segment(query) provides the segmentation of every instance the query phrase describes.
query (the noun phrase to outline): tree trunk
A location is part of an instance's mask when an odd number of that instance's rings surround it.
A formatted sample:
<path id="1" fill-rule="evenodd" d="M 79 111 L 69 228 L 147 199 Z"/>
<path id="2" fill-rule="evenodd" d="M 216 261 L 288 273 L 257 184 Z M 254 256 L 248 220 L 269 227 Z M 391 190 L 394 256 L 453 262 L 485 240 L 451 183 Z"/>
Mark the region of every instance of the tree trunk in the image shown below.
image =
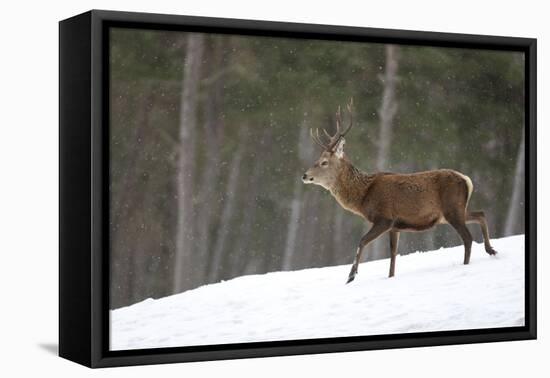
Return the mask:
<path id="1" fill-rule="evenodd" d="M 140 169 L 142 155 L 136 150 L 130 149 L 125 160 L 119 160 L 125 164 L 120 167 L 116 173 L 118 186 L 111 188 L 112 197 L 111 206 L 111 241 L 112 245 L 111 264 L 112 279 L 111 292 L 111 306 L 118 307 L 125 306 L 134 302 L 142 288 L 138 279 L 140 266 L 138 261 L 142 255 L 138 252 L 139 246 L 135 241 L 135 234 L 127 230 L 132 230 L 132 223 L 140 205 L 144 200 L 145 191 L 140 186 L 139 178 L 136 173 Z M 150 110 L 147 105 L 153 100 L 149 87 L 145 87 L 146 96 L 143 96 L 137 105 L 137 109 L 134 127 L 129 128 L 128 145 L 138 145 L 140 140 L 147 140 L 146 133 L 149 127 L 149 118 Z M 119 108 L 129 106 L 128 102 L 118 105 Z"/>
<path id="2" fill-rule="evenodd" d="M 296 172 L 296 177 L 294 182 L 293 195 L 290 205 L 290 215 L 288 225 L 284 252 L 281 266 L 282 270 L 293 270 L 293 258 L 296 248 L 296 237 L 300 226 L 299 221 L 301 216 L 303 205 L 302 195 L 303 191 L 303 184 L 300 179 L 300 172 Z M 300 129 L 298 140 L 299 161 L 309 160 L 311 153 L 310 142 L 308 139 L 308 130 L 307 125 L 304 124 Z"/>
<path id="3" fill-rule="evenodd" d="M 250 264 L 249 258 L 250 254 L 249 250 L 251 238 L 253 237 L 252 232 L 253 225 L 256 219 L 257 215 L 256 207 L 258 202 L 255 199 L 259 193 L 259 180 L 263 166 L 261 159 L 255 159 L 254 164 L 248 186 L 252 192 L 248 194 L 253 199 L 246 201 L 243 210 L 243 220 L 239 226 L 237 243 L 234 248 L 234 253 L 237 257 L 231 259 L 231 264 L 229 274 L 233 277 L 241 275 L 246 273 L 248 269 L 259 266 L 259 264 Z M 257 271 L 252 271 L 252 273 L 257 273 Z"/>
<path id="4" fill-rule="evenodd" d="M 238 192 L 238 187 L 242 158 L 244 154 L 246 143 L 243 137 L 245 127 L 241 126 L 241 131 L 239 137 L 239 142 L 237 150 L 234 154 L 228 169 L 229 175 L 224 193 L 223 208 L 220 218 L 220 222 L 218 228 L 218 233 L 211 257 L 209 272 L 208 277 L 208 282 L 216 282 L 222 273 L 222 265 L 224 252 L 226 249 L 226 242 L 231 229 L 236 227 L 232 223 Z"/>
<path id="5" fill-rule="evenodd" d="M 387 165 L 389 160 L 390 151 L 392 136 L 393 122 L 397 109 L 397 104 L 395 92 L 397 80 L 398 60 L 398 54 L 397 47 L 393 45 L 386 45 L 386 55 L 385 72 L 381 79 L 384 87 L 381 106 L 378 112 L 380 119 L 380 124 L 378 142 L 378 150 L 376 164 L 377 170 L 381 171 L 387 169 Z"/>
<path id="6" fill-rule="evenodd" d="M 335 201 L 334 207 L 333 228 L 332 253 L 330 257 L 330 265 L 334 265 L 337 264 L 339 257 L 345 249 L 343 237 L 344 221 L 344 211 L 339 204 Z"/>
<path id="7" fill-rule="evenodd" d="M 525 160 L 525 133 L 524 131 L 517 155 L 514 180 L 512 195 L 508 209 L 504 231 L 504 237 L 519 232 L 517 225 L 518 225 L 518 217 L 520 217 L 520 209 L 523 202 L 522 194 L 524 197 L 524 182 Z"/>
<path id="8" fill-rule="evenodd" d="M 177 168 L 177 213 L 176 248 L 174 274 L 174 294 L 190 288 L 196 283 L 193 267 L 193 254 L 191 242 L 193 235 L 193 186 L 195 158 L 195 146 L 199 84 L 204 45 L 203 36 L 199 34 L 190 34 L 187 39 L 186 54 L 183 72 L 182 94 L 180 106 L 179 149 Z"/>
<path id="9" fill-rule="evenodd" d="M 293 260 L 293 269 L 299 269 L 312 267 L 314 262 L 316 259 L 322 248 L 321 238 L 319 236 L 321 232 L 320 210 L 322 199 L 321 200 L 322 193 L 318 190 L 308 190 L 308 195 L 304 196 L 303 209 L 305 220 L 299 234 L 300 238 L 299 248 L 300 254 Z"/>
<path id="10" fill-rule="evenodd" d="M 376 163 L 376 170 L 381 171 L 388 169 L 388 163 L 390 159 L 391 145 L 393 130 L 393 122 L 397 109 L 396 91 L 398 64 L 398 50 L 397 46 L 387 44 L 385 50 L 386 56 L 385 71 L 381 79 L 383 85 L 382 104 L 378 111 L 380 121 L 378 141 L 378 147 Z M 383 258 L 389 256 L 389 251 L 387 237 L 383 236 L 372 243 L 367 247 L 367 255 L 370 260 Z"/>
<path id="11" fill-rule="evenodd" d="M 202 209 L 197 215 L 197 237 L 195 243 L 195 253 L 197 260 L 194 270 L 204 278 L 207 274 L 207 264 L 210 248 L 214 246 L 210 236 L 212 222 L 217 216 L 218 210 L 212 200 L 215 195 L 216 184 L 220 173 L 220 151 L 222 144 L 224 122 L 221 116 L 223 105 L 223 95 L 224 79 L 223 75 L 216 78 L 208 89 L 204 105 L 204 129 L 203 138 L 205 142 L 205 161 L 201 173 L 197 196 L 197 202 Z M 211 45 L 208 54 L 210 58 L 209 77 L 213 76 L 223 69 L 223 47 L 220 39 L 215 39 Z"/>
<path id="12" fill-rule="evenodd" d="M 293 190 L 293 197 L 290 206 L 291 209 L 289 219 L 285 247 L 281 267 L 284 271 L 292 269 L 292 260 L 295 250 L 296 238 L 302 206 L 301 207 L 302 188 L 303 184 L 296 179 Z"/>

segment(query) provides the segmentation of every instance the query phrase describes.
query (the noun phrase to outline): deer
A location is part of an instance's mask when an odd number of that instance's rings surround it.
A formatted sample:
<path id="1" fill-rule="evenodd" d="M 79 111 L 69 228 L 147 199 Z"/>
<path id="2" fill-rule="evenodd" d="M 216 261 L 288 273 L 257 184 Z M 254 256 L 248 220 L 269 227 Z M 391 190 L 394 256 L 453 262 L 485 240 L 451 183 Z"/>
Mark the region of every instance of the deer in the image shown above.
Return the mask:
<path id="1" fill-rule="evenodd" d="M 378 172 L 370 174 L 362 171 L 354 166 L 344 151 L 345 137 L 353 126 L 352 108 L 353 99 L 346 105 L 349 113 L 349 125 L 342 130 L 342 119 L 340 106 L 336 113 L 336 133 L 332 136 L 324 129 L 321 135 L 317 127 L 315 134 L 310 128 L 310 137 L 322 150 L 319 158 L 302 176 L 303 183 L 317 185 L 329 191 L 342 208 L 373 224 L 368 231 L 359 241 L 354 260 L 346 283 L 352 282 L 357 274 L 362 252 L 367 245 L 385 233 L 389 233 L 390 260 L 389 279 L 395 275 L 395 266 L 400 232 L 423 232 L 441 224 L 448 224 L 454 228 L 464 243 L 464 264 L 469 265 L 473 238 L 466 224 L 475 223 L 480 225 L 483 236 L 485 251 L 492 256 L 498 254 L 491 245 L 486 217 L 484 211 L 468 211 L 468 204 L 474 188 L 471 179 L 463 173 L 450 169 L 440 169 L 411 173 Z"/>

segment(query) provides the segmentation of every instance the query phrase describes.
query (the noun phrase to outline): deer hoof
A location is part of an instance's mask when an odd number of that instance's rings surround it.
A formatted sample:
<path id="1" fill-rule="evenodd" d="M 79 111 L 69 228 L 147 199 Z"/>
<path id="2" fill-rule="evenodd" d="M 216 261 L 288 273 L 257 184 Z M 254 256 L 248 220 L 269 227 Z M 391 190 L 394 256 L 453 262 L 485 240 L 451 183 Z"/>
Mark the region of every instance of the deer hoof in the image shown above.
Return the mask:
<path id="1" fill-rule="evenodd" d="M 347 284 L 353 281 L 358 271 L 358 264 L 354 263 L 352 266 L 351 270 L 349 274 L 348 279 L 346 283 Z"/>
<path id="2" fill-rule="evenodd" d="M 490 255 L 496 255 L 497 253 L 498 252 L 491 247 L 488 248 L 486 248 L 486 252 Z"/>

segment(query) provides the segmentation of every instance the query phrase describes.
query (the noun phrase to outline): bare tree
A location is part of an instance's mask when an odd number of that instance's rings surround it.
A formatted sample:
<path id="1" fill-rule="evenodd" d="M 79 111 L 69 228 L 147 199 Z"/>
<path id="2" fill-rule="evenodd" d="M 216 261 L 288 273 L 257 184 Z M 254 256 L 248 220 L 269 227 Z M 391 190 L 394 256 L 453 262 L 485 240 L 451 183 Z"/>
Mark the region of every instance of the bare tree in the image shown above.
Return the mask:
<path id="1" fill-rule="evenodd" d="M 192 228 L 193 224 L 193 189 L 195 145 L 197 122 L 197 102 L 200 76 L 204 47 L 204 37 L 200 34 L 189 34 L 187 38 L 185 61 L 184 65 L 181 101 L 180 105 L 179 150 L 177 169 L 177 213 L 176 248 L 174 275 L 174 293 L 180 292 L 191 287 L 194 283 L 193 265 L 193 253 L 190 243 L 193 236 Z"/>
<path id="2" fill-rule="evenodd" d="M 321 242 L 319 237 L 319 230 L 321 227 L 320 217 L 322 200 L 321 193 L 315 192 L 304 195 L 303 208 L 303 212 L 306 216 L 303 224 L 300 230 L 300 236 L 297 241 L 297 249 L 301 252 L 292 260 L 293 268 L 296 269 L 311 267 L 315 258 L 315 254 L 319 254 L 321 247 Z"/>
<path id="3" fill-rule="evenodd" d="M 247 127 L 241 126 L 238 140 L 241 142 L 238 145 L 237 150 L 233 155 L 230 163 L 228 169 L 229 174 L 224 192 L 223 205 L 223 209 L 221 213 L 216 240 L 210 260 L 210 266 L 208 276 L 208 282 L 215 282 L 220 276 L 222 269 L 223 254 L 227 247 L 226 242 L 231 230 L 233 227 L 232 223 L 238 192 L 238 186 L 242 159 L 245 151 L 246 142 L 243 139 Z"/>
<path id="4" fill-rule="evenodd" d="M 523 203 L 522 198 L 524 195 L 524 182 L 525 160 L 525 132 L 523 129 L 523 135 L 520 144 L 517 156 L 512 194 L 507 214 L 504 230 L 504 234 L 505 236 L 514 234 L 517 230 L 518 219 L 520 216 L 519 212 Z"/>
<path id="5" fill-rule="evenodd" d="M 205 161 L 201 173 L 197 195 L 197 202 L 202 207 L 196 218 L 197 230 L 197 237 L 194 245 L 194 249 L 197 259 L 193 270 L 205 278 L 207 273 L 206 269 L 209 250 L 214 244 L 209 236 L 212 222 L 217 218 L 218 210 L 212 200 L 215 194 L 215 184 L 220 174 L 220 151 L 222 143 L 224 122 L 222 115 L 223 101 L 224 75 L 217 72 L 223 71 L 223 40 L 216 38 L 211 41 L 208 51 L 209 63 L 209 70 L 208 75 L 215 78 L 208 87 L 203 110 L 204 117 L 203 132 L 203 140 L 208 141 L 204 145 Z"/>
<path id="6" fill-rule="evenodd" d="M 301 207 L 302 186 L 298 179 L 296 181 L 293 190 L 293 197 L 290 203 L 290 213 L 287 231 L 285 247 L 282 262 L 282 270 L 291 270 L 292 266 L 292 260 L 295 250 L 295 246 L 297 233 L 299 224 L 299 220 L 302 206 Z"/>
<path id="7" fill-rule="evenodd" d="M 111 240 L 113 254 L 111 258 L 113 262 L 111 266 L 113 284 L 111 286 L 111 302 L 118 307 L 134 302 L 142 296 L 143 286 L 137 278 L 143 262 L 143 255 L 139 241 L 136 241 L 135 234 L 127 231 L 135 229 L 136 220 L 145 198 L 146 192 L 142 187 L 144 183 L 137 174 L 142 164 L 143 155 L 136 150 L 131 150 L 119 161 L 121 165 L 116 174 L 118 178 L 117 188 L 111 188 L 112 197 L 111 206 Z M 146 95 L 140 98 L 137 104 L 137 109 L 134 127 L 129 128 L 130 132 L 128 138 L 133 145 L 139 145 L 140 141 L 148 139 L 147 131 L 150 126 L 149 116 L 150 112 L 149 105 L 153 100 L 149 86 L 145 85 Z M 127 108 L 131 105 L 126 99 L 123 104 L 117 105 L 121 108 Z"/>
<path id="8" fill-rule="evenodd" d="M 330 264 L 337 264 L 339 258 L 338 254 L 339 255 L 343 249 L 344 245 L 343 235 L 344 223 L 344 210 L 340 207 L 338 203 L 334 204 L 333 228 L 332 232 L 333 242 L 333 246 L 332 244 L 333 251 L 330 257 Z"/>
<path id="9" fill-rule="evenodd" d="M 243 219 L 238 228 L 238 238 L 235 246 L 233 249 L 238 256 L 248 256 L 250 244 L 253 237 L 252 228 L 258 214 L 256 210 L 257 203 L 256 200 L 251 199 L 251 200 L 246 201 L 242 210 Z M 248 186 L 251 191 L 249 194 L 252 198 L 256 198 L 259 193 L 258 189 L 262 167 L 263 167 L 261 159 L 254 159 L 254 165 L 248 182 Z M 259 266 L 259 263 L 250 265 L 248 260 L 236 257 L 231 259 L 231 267 L 229 271 L 231 277 L 237 276 L 245 273 L 246 269 Z M 253 273 L 258 271 L 252 271 Z"/>
<path id="10" fill-rule="evenodd" d="M 282 270 L 291 270 L 293 266 L 293 258 L 296 248 L 296 238 L 300 224 L 298 223 L 301 216 L 302 208 L 302 199 L 303 185 L 300 179 L 300 174 L 296 172 L 296 176 L 293 188 L 293 196 L 290 205 L 290 212 L 285 245 L 281 266 Z M 300 161 L 305 163 L 305 161 L 310 159 L 311 155 L 311 146 L 308 142 L 308 134 L 307 121 L 304 121 L 305 124 L 300 129 L 298 141 L 298 146 Z"/>
<path id="11" fill-rule="evenodd" d="M 382 104 L 378 111 L 380 122 L 378 142 L 378 149 L 376 165 L 376 169 L 380 171 L 387 169 L 387 164 L 389 160 L 391 142 L 393 131 L 393 122 L 397 109 L 396 91 L 398 64 L 398 48 L 394 45 L 386 45 L 386 58 L 384 75 L 380 78 L 383 84 Z"/>
<path id="12" fill-rule="evenodd" d="M 385 64 L 385 72 L 380 78 L 383 85 L 382 103 L 378 111 L 380 122 L 379 128 L 377 158 L 376 159 L 376 170 L 383 171 L 387 169 L 391 151 L 390 152 L 393 133 L 393 122 L 398 106 L 396 98 L 396 92 L 398 64 L 398 46 L 387 44 L 385 50 L 386 59 Z M 381 247 L 385 241 L 380 239 L 371 244 L 367 250 L 368 259 L 379 259 L 387 256 L 387 249 Z"/>

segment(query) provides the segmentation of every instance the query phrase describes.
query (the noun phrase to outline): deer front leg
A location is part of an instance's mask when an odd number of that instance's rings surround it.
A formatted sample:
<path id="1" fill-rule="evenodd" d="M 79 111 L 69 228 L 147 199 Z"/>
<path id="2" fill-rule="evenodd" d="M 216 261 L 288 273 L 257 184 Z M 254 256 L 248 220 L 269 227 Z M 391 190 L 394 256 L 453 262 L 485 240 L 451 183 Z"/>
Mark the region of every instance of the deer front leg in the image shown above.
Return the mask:
<path id="1" fill-rule="evenodd" d="M 390 264 L 389 277 L 393 277 L 395 273 L 395 265 L 397 253 L 399 237 L 399 232 L 397 231 L 390 231 L 390 241 L 391 259 Z"/>
<path id="2" fill-rule="evenodd" d="M 368 232 L 362 237 L 356 252 L 356 255 L 350 272 L 346 283 L 349 283 L 353 281 L 357 273 L 358 267 L 363 249 L 372 241 L 392 228 L 392 222 L 388 220 L 382 220 L 374 223 Z"/>

